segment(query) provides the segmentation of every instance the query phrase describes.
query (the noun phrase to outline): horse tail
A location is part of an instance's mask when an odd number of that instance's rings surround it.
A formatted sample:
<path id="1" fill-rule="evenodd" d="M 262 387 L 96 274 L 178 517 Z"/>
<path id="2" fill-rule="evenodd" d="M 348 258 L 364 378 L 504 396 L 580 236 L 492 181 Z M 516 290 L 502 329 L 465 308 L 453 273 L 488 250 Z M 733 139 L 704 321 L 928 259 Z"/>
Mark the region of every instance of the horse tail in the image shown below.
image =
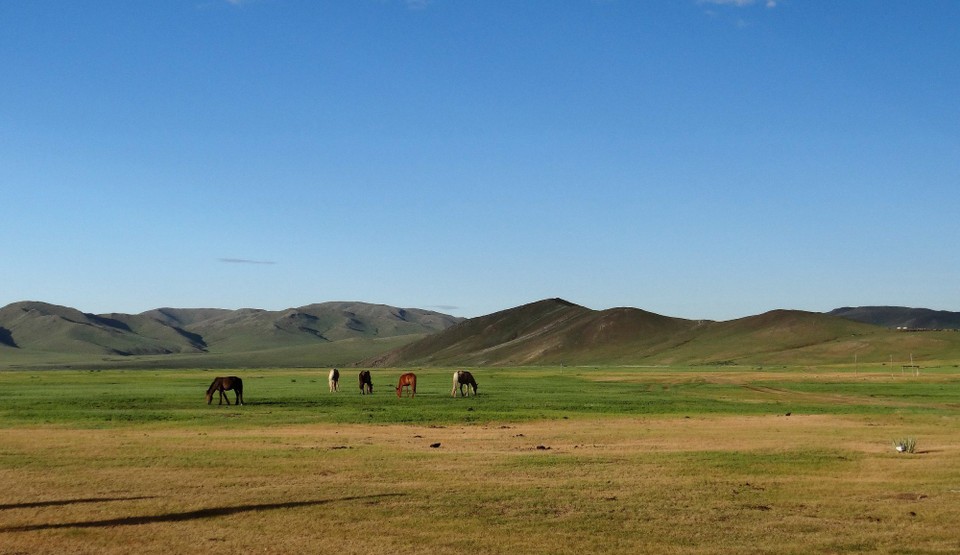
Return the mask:
<path id="1" fill-rule="evenodd" d="M 241 378 L 237 377 L 233 377 L 233 387 L 236 394 L 236 403 L 243 406 L 243 382 Z"/>

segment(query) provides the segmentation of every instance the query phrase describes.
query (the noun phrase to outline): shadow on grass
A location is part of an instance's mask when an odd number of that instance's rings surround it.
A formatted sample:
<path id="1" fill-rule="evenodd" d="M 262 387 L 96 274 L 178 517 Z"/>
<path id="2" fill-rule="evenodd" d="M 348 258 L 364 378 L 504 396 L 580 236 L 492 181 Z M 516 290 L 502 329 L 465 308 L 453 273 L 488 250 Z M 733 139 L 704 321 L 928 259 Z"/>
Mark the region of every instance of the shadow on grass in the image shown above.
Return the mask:
<path id="1" fill-rule="evenodd" d="M 11 504 L 0 504 L 0 510 L 4 510 L 28 508 L 35 508 L 57 506 L 63 506 L 77 504 L 111 502 L 150 499 L 155 496 L 140 496 L 136 497 L 98 498 L 86 498 L 30 502 Z"/>
<path id="2" fill-rule="evenodd" d="M 340 502 L 367 500 L 375 500 L 406 495 L 402 493 L 387 493 L 363 496 L 355 496 L 332 499 L 292 502 L 241 505 L 232 507 L 217 507 L 190 511 L 147 516 L 138 516 L 99 520 L 67 523 L 55 523 L 1 527 L 0 532 L 20 532 L 70 528 L 92 528 L 141 525 L 159 523 L 179 522 L 233 515 L 239 513 L 324 505 Z M 97 500 L 79 500 L 79 502 L 93 502 Z M 69 504 L 69 500 L 60 504 Z M 105 499 L 110 502 L 116 499 Z"/>

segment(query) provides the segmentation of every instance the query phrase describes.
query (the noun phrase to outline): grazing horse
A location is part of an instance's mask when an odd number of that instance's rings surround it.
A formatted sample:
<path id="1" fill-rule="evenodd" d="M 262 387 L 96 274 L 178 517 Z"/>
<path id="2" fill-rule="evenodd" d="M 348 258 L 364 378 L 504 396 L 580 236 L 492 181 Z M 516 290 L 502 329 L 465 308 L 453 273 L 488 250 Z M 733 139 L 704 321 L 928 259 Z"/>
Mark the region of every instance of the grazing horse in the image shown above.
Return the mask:
<path id="1" fill-rule="evenodd" d="M 410 397 L 414 397 L 416 393 L 416 385 L 417 379 L 415 373 L 405 373 L 400 376 L 396 391 L 398 398 L 402 397 L 402 391 L 404 387 L 407 387 L 410 392 Z"/>
<path id="2" fill-rule="evenodd" d="M 339 372 L 337 368 L 335 368 L 330 371 L 328 379 L 330 391 L 331 393 L 339 390 L 338 381 L 339 383 Z"/>
<path id="3" fill-rule="evenodd" d="M 371 375 L 370 371 L 364 370 L 359 373 L 359 386 L 362 394 L 373 394 L 373 387 Z"/>
<path id="4" fill-rule="evenodd" d="M 460 391 L 460 395 L 466 397 L 471 387 L 473 390 L 473 394 L 476 395 L 478 384 L 470 372 L 462 370 L 459 370 L 453 373 L 453 388 L 451 393 L 455 398 L 458 387 Z M 468 386 L 467 393 L 464 392 L 464 386 Z"/>
<path id="5" fill-rule="evenodd" d="M 243 381 L 238 377 L 232 375 L 227 377 L 216 377 L 206 392 L 206 398 L 208 405 L 211 404 L 214 392 L 219 392 L 219 404 L 223 405 L 224 398 L 229 406 L 230 404 L 229 399 L 225 393 L 228 390 L 234 390 L 236 397 L 236 405 L 243 405 Z"/>

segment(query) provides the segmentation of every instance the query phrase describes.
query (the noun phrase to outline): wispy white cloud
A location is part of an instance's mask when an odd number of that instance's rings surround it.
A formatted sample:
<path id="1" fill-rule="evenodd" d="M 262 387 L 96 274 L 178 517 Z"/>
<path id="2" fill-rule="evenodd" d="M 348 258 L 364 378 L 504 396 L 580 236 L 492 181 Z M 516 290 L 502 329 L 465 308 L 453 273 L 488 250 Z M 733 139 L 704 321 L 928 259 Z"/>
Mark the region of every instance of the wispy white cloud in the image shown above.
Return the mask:
<path id="1" fill-rule="evenodd" d="M 704 14 L 712 18 L 730 23 L 738 29 L 746 29 L 753 26 L 753 22 L 747 18 L 732 15 L 735 13 L 747 13 L 745 9 L 752 8 L 757 8 L 762 6 L 768 10 L 774 9 L 786 0 L 695 0 L 697 5 L 703 7 Z"/>
<path id="2" fill-rule="evenodd" d="M 219 262 L 234 264 L 242 264 L 265 265 L 273 265 L 277 263 L 273 261 L 260 260 L 256 260 L 236 258 L 219 258 Z"/>
<path id="3" fill-rule="evenodd" d="M 757 4 L 757 0 L 697 0 L 697 4 L 701 5 L 710 4 L 708 5 L 729 6 L 741 8 L 751 6 Z M 762 0 L 762 4 L 768 9 L 777 7 L 779 0 Z"/>
<path id="4" fill-rule="evenodd" d="M 730 5 L 738 7 L 742 7 L 747 6 L 753 4 L 756 0 L 697 0 L 698 5 L 699 4 Z"/>

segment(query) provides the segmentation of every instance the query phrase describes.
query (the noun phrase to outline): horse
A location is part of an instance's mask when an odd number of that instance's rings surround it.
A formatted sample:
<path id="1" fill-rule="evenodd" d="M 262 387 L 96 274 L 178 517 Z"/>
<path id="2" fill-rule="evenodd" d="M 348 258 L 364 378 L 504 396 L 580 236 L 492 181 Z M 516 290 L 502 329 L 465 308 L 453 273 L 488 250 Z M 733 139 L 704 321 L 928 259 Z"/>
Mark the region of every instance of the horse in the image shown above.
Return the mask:
<path id="1" fill-rule="evenodd" d="M 232 375 L 227 377 L 216 377 L 211 384 L 206 393 L 206 398 L 208 405 L 211 404 L 214 392 L 219 392 L 219 404 L 223 405 L 224 398 L 229 406 L 230 404 L 229 399 L 225 393 L 228 390 L 234 390 L 236 397 L 236 405 L 243 405 L 243 381 L 238 377 Z"/>
<path id="2" fill-rule="evenodd" d="M 416 393 L 416 385 L 417 379 L 415 373 L 405 373 L 400 376 L 396 391 L 398 398 L 402 398 L 402 391 L 405 386 L 410 390 L 410 397 L 414 397 Z"/>
<path id="3" fill-rule="evenodd" d="M 338 382 L 339 382 L 339 370 L 335 368 L 330 371 L 328 379 L 330 391 L 331 393 L 339 390 Z"/>
<path id="4" fill-rule="evenodd" d="M 454 372 L 453 377 L 453 388 L 451 393 L 453 397 L 456 397 L 457 388 L 459 388 L 461 396 L 467 396 L 471 387 L 473 390 L 473 394 L 476 395 L 478 384 L 472 375 L 469 371 L 459 370 Z M 464 386 L 468 386 L 467 392 L 464 394 Z"/>
<path id="5" fill-rule="evenodd" d="M 362 394 L 373 394 L 373 387 L 371 375 L 370 371 L 364 370 L 359 373 L 359 386 Z"/>

